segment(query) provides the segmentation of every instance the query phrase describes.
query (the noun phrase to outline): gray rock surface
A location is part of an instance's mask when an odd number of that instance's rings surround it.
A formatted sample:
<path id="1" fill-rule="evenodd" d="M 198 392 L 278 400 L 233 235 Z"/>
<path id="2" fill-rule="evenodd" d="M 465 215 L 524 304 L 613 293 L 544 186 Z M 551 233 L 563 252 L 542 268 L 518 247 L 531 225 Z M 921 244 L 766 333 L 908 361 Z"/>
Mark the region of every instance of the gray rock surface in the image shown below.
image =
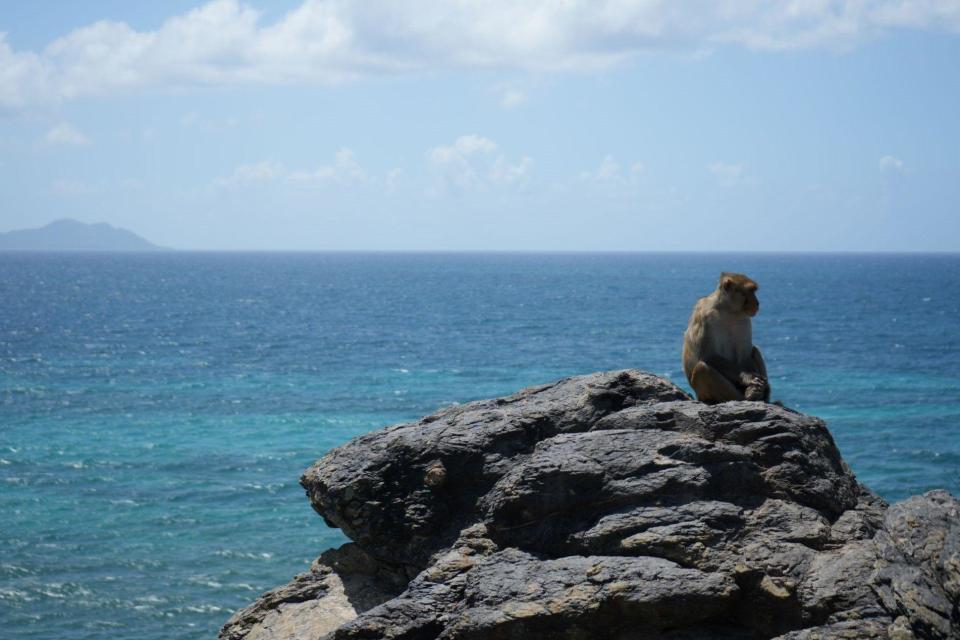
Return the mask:
<path id="1" fill-rule="evenodd" d="M 314 508 L 355 542 L 323 554 L 310 570 L 234 615 L 220 633 L 225 640 L 334 639 L 640 639 L 777 638 L 800 640 L 843 638 L 960 638 L 960 502 L 945 492 L 930 492 L 890 507 L 855 480 L 822 421 L 775 405 L 747 401 L 708 406 L 694 401 L 669 381 L 630 369 L 571 378 L 506 397 L 451 407 L 418 421 L 364 435 L 326 454 L 300 478 Z"/>

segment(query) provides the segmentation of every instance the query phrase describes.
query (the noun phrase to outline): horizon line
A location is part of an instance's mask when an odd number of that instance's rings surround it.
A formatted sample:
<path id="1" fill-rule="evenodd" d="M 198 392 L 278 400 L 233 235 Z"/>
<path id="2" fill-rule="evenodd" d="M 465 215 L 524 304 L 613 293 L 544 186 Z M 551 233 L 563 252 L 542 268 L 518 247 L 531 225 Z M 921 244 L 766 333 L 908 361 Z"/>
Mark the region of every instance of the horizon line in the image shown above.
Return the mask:
<path id="1" fill-rule="evenodd" d="M 893 255 L 905 256 L 928 255 L 952 256 L 960 255 L 960 249 L 950 250 L 924 250 L 850 249 L 828 250 L 817 249 L 801 250 L 745 250 L 647 249 L 181 249 L 165 247 L 150 249 L 28 249 L 0 248 L 0 254 L 49 254 L 56 253 L 79 254 L 136 254 L 151 255 L 175 253 L 210 254 L 343 254 L 425 254 L 446 255 L 457 254 L 572 255 L 756 255 L 855 255 Z"/>

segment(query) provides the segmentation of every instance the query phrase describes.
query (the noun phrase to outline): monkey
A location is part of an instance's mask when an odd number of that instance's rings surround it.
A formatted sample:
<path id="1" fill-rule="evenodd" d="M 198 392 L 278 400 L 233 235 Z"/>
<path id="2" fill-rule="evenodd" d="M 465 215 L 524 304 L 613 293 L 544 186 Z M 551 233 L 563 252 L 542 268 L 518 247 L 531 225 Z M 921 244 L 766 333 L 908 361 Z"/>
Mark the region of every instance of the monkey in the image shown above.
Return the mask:
<path id="1" fill-rule="evenodd" d="M 699 401 L 711 404 L 736 400 L 755 400 L 770 401 L 770 390 L 765 363 L 759 349 L 753 345 L 751 319 L 759 312 L 759 302 L 756 295 L 758 284 L 744 274 L 722 272 L 716 291 L 698 300 L 693 309 L 684 337 L 682 356 L 684 372 Z"/>

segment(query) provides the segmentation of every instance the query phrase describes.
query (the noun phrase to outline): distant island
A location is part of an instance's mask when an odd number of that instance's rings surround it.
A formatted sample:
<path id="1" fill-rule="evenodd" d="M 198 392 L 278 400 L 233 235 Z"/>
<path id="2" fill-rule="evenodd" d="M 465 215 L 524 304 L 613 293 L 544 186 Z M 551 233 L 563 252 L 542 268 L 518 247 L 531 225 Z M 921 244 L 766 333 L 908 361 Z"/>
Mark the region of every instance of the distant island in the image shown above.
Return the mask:
<path id="1" fill-rule="evenodd" d="M 90 224 L 71 219 L 60 219 L 39 228 L 9 231 L 0 234 L 0 250 L 32 250 L 65 251 L 81 250 L 94 251 L 159 251 L 167 248 L 155 245 L 133 232 L 104 223 L 96 223 Z"/>

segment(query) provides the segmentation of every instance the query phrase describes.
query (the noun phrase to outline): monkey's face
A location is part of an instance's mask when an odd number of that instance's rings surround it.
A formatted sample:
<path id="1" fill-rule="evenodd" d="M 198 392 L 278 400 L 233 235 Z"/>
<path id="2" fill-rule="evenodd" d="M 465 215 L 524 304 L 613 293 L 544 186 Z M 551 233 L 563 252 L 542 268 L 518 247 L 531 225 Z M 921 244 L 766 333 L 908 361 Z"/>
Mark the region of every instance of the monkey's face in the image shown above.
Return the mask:
<path id="1" fill-rule="evenodd" d="M 749 317 L 755 316 L 759 310 L 759 303 L 756 293 L 758 286 L 753 280 L 741 274 L 723 273 L 720 286 L 724 296 L 727 300 L 728 308 L 740 311 Z"/>
<path id="2" fill-rule="evenodd" d="M 746 291 L 744 294 L 744 298 L 743 309 L 744 313 L 750 317 L 754 317 L 759 311 L 759 302 L 757 297 L 755 291 Z"/>

